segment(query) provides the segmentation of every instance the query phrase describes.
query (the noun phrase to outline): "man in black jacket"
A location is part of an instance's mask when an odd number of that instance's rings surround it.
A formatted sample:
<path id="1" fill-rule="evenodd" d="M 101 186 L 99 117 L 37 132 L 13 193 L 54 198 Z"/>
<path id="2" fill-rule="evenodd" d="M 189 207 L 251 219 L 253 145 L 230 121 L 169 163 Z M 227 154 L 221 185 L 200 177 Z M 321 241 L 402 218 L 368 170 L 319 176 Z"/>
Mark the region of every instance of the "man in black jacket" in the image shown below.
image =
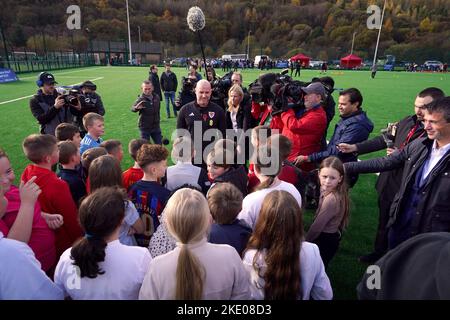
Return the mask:
<path id="1" fill-rule="evenodd" d="M 100 95 L 96 93 L 97 86 L 91 81 L 87 80 L 80 85 L 81 94 L 80 94 L 79 98 L 81 106 L 80 114 L 76 116 L 78 126 L 79 128 L 81 137 L 83 137 L 87 132 L 83 125 L 82 118 L 88 113 L 93 112 L 103 116 L 105 115 L 105 111 L 102 100 Z"/>
<path id="2" fill-rule="evenodd" d="M 226 119 L 224 110 L 216 104 L 210 101 L 212 92 L 210 83 L 207 80 L 203 79 L 198 81 L 195 89 L 196 95 L 196 100 L 185 105 L 181 109 L 177 121 L 177 129 L 184 129 L 188 131 L 194 144 L 195 153 L 194 164 L 200 166 L 206 167 L 206 157 L 203 157 L 203 151 L 212 141 L 207 139 L 214 137 L 214 142 L 225 137 L 226 125 Z M 211 135 L 205 138 L 205 142 L 203 136 L 208 131 Z M 209 129 L 214 129 L 210 131 Z"/>
<path id="3" fill-rule="evenodd" d="M 148 140 L 151 138 L 155 144 L 162 144 L 162 136 L 160 126 L 160 100 L 158 95 L 153 93 L 154 88 L 150 81 L 144 81 L 141 86 L 142 90 L 142 94 L 136 100 L 131 109 L 132 112 L 139 112 L 138 126 L 141 134 L 141 138 Z"/>
<path id="4" fill-rule="evenodd" d="M 154 90 L 154 94 L 158 94 L 161 102 L 162 98 L 162 95 L 160 83 L 158 75 L 158 69 L 156 65 L 154 64 L 150 66 L 149 78 L 148 80 L 152 82 Z"/>
<path id="5" fill-rule="evenodd" d="M 396 150 L 386 157 L 344 164 L 347 173 L 357 172 L 361 173 L 382 172 L 400 168 L 404 168 L 399 189 L 392 202 L 388 224 L 388 248 L 392 249 L 406 240 L 418 234 L 432 232 L 450 232 L 450 97 L 445 97 L 437 100 L 427 106 L 424 116 L 424 128 L 428 137 L 421 137 L 408 144 L 404 148 Z"/>
<path id="6" fill-rule="evenodd" d="M 32 114 L 37 120 L 40 125 L 40 133 L 45 134 L 55 135 L 55 130 L 58 125 L 62 123 L 72 123 L 77 115 L 79 115 L 81 107 L 78 99 L 76 105 L 67 104 L 63 97 L 58 94 L 55 88 L 55 84 L 57 84 L 53 75 L 46 72 L 41 72 L 36 83 L 40 88 L 35 96 L 33 96 L 29 103 Z"/>
<path id="7" fill-rule="evenodd" d="M 352 145 L 343 143 L 337 145 L 342 152 L 355 152 L 359 154 L 364 154 L 385 149 L 387 149 L 387 155 L 391 154 L 395 150 L 402 149 L 417 138 L 425 136 L 425 131 L 422 123 L 426 106 L 435 100 L 445 96 L 441 89 L 432 87 L 422 90 L 417 96 L 414 103 L 414 108 L 415 114 L 407 117 L 401 120 L 388 132 L 369 140 Z M 359 258 L 361 262 L 373 263 L 379 259 L 388 250 L 388 236 L 386 226 L 388 222 L 390 209 L 395 195 L 399 191 L 403 171 L 402 167 L 398 169 L 380 173 L 376 185 L 376 189 L 378 193 L 379 220 L 374 247 L 374 252 L 370 253 Z"/>
<path id="8" fill-rule="evenodd" d="M 167 117 L 170 118 L 170 112 L 169 99 L 170 99 L 175 117 L 177 116 L 177 113 L 175 103 L 175 93 L 177 90 L 177 78 L 175 74 L 171 71 L 171 67 L 170 63 L 165 65 L 166 70 L 165 71 L 161 76 L 160 83 L 161 83 L 161 87 L 164 92 L 165 97 L 166 109 Z"/>

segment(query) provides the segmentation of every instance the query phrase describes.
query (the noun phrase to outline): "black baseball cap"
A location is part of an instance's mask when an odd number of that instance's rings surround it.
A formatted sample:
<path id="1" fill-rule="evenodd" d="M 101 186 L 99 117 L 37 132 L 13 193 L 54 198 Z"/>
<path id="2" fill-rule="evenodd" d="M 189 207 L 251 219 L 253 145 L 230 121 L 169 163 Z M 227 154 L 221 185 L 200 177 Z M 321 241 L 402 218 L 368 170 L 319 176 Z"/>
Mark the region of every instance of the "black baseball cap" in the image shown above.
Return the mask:
<path id="1" fill-rule="evenodd" d="M 96 86 L 92 81 L 86 80 L 88 81 L 84 81 L 80 86 L 80 88 L 89 88 L 93 90 L 96 90 L 97 87 Z"/>
<path id="2" fill-rule="evenodd" d="M 39 79 L 42 83 L 43 84 L 57 84 L 56 80 L 55 82 L 55 78 L 51 73 L 45 72 L 44 72 L 40 74 Z"/>

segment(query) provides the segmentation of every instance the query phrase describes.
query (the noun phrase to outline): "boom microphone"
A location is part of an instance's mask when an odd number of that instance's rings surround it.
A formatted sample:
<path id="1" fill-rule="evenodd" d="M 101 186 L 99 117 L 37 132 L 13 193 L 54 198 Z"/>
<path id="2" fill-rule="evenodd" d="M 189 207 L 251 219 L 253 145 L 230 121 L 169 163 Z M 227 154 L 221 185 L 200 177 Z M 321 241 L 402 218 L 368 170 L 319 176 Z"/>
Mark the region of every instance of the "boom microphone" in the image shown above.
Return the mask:
<path id="1" fill-rule="evenodd" d="M 199 7 L 195 6 L 189 9 L 187 16 L 187 22 L 190 29 L 195 32 L 202 30 L 205 26 L 205 17 L 202 11 Z"/>

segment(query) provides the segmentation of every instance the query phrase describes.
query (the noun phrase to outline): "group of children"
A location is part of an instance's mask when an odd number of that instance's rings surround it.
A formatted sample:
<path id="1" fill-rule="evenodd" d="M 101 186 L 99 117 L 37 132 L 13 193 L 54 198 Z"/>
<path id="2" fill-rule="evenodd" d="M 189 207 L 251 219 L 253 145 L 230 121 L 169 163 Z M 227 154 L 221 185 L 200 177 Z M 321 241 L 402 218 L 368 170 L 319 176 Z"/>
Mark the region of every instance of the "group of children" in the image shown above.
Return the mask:
<path id="1" fill-rule="evenodd" d="M 287 161 L 291 145 L 289 139 L 279 134 L 272 135 L 268 127 L 254 127 L 251 142 L 255 150 L 249 169 L 236 163 L 236 146 L 231 140 L 218 140 L 207 158 L 207 169 L 191 164 L 195 154 L 192 140 L 187 135 L 174 140 L 171 156 L 175 165 L 167 166 L 169 151 L 164 147 L 139 138 L 129 142 L 129 152 L 135 164 L 122 173 L 120 165 L 124 153 L 119 140 L 101 140 L 104 130 L 103 116 L 89 112 L 82 120 L 88 132 L 82 140 L 76 126 L 64 123 L 56 128 L 56 136 L 33 134 L 23 141 L 23 151 L 32 163 L 24 169 L 19 188 L 12 185 L 15 177 L 6 153 L 0 150 L 0 237 L 0 254 L 20 255 L 19 249 L 10 244 L 10 239 L 27 243 L 34 253 L 22 267 L 34 269 L 29 278 L 21 279 L 24 287 L 35 288 L 37 282 L 49 290 L 0 290 L 0 297 L 57 299 L 65 296 L 76 299 L 332 299 L 332 287 L 324 269 L 337 251 L 342 233 L 348 222 L 349 204 L 342 163 L 336 158 L 328 158 L 320 165 L 319 176 L 322 192 L 314 221 L 306 235 L 303 229 L 301 175 L 298 169 Z M 9 277 L 18 279 L 22 277 L 11 267 Z M 40 262 L 41 273 L 34 270 Z"/>

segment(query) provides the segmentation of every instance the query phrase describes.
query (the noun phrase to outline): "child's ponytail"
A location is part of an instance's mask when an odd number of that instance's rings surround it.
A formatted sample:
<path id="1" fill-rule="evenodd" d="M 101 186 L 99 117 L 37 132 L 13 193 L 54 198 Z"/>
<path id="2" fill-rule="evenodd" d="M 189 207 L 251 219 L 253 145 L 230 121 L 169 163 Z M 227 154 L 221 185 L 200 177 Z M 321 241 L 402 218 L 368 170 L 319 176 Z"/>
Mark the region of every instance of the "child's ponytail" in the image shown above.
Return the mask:
<path id="1" fill-rule="evenodd" d="M 95 278 L 100 274 L 104 274 L 99 265 L 105 258 L 105 251 L 107 244 L 105 239 L 113 233 L 121 224 L 124 217 L 125 207 L 125 201 L 124 194 L 119 188 L 103 187 L 96 190 L 83 200 L 80 206 L 79 211 L 80 224 L 85 232 L 85 236 L 71 248 L 71 257 L 74 261 L 74 265 L 80 267 L 81 277 Z"/>

